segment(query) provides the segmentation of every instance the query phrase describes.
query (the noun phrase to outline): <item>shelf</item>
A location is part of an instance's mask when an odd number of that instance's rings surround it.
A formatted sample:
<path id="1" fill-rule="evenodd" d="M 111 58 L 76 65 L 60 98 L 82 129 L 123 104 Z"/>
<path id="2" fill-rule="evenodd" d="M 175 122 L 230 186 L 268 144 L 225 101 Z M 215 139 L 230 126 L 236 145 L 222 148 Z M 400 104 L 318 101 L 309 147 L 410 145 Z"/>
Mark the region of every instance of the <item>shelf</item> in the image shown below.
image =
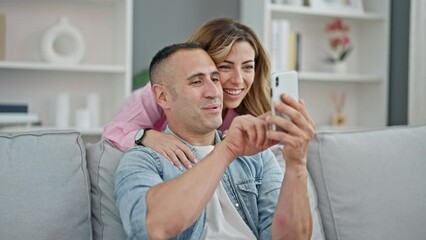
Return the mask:
<path id="1" fill-rule="evenodd" d="M 279 13 L 291 14 L 297 16 L 303 15 L 307 16 L 320 17 L 338 17 L 351 19 L 370 20 L 385 20 L 384 16 L 376 14 L 370 13 L 364 13 L 347 11 L 335 10 L 326 11 L 322 10 L 316 10 L 309 7 L 301 6 L 290 6 L 282 4 L 270 4 L 269 8 L 272 13 L 276 13 L 281 14 Z"/>
<path id="2" fill-rule="evenodd" d="M 113 73 L 125 73 L 126 70 L 124 66 L 120 65 L 93 64 L 64 65 L 54 64 L 42 62 L 30 62 L 8 61 L 0 61 L 0 69 L 21 70 L 33 70 L 56 71 L 82 72 Z"/>
<path id="3" fill-rule="evenodd" d="M 314 81 L 337 82 L 349 82 L 353 83 L 355 82 L 364 83 L 379 83 L 383 81 L 383 78 L 378 75 L 374 75 L 354 74 L 346 73 L 346 74 L 319 72 L 298 72 L 298 76 L 299 80 L 304 81 Z"/>
<path id="4" fill-rule="evenodd" d="M 391 0 L 362 0 L 364 11 L 342 7 L 318 8 L 271 3 L 271 0 L 245 0 L 240 2 L 242 6 L 240 11 L 241 21 L 255 29 L 262 39 L 270 53 L 273 49 L 272 43 L 277 40 L 277 33 L 272 31 L 272 22 L 284 20 L 289 24 L 288 30 L 300 33 L 298 55 L 299 66 L 302 71 L 298 72 L 300 92 L 312 117 L 316 124 L 322 130 L 338 131 L 352 129 L 360 129 L 381 126 L 385 126 L 387 122 L 388 91 L 389 47 L 389 35 Z M 329 36 L 325 26 L 335 18 L 342 18 L 349 27 L 348 35 L 354 48 L 348 60 L 348 68 L 347 73 L 337 73 L 333 71 L 333 67 L 327 64 L 324 60 L 327 49 Z M 335 111 L 336 105 L 332 98 L 332 94 L 345 94 L 344 106 L 342 110 L 347 118 L 347 127 L 341 128 L 330 127 L 332 115 Z M 283 52 L 284 57 L 289 52 Z M 276 56 L 280 52 L 274 52 Z"/>

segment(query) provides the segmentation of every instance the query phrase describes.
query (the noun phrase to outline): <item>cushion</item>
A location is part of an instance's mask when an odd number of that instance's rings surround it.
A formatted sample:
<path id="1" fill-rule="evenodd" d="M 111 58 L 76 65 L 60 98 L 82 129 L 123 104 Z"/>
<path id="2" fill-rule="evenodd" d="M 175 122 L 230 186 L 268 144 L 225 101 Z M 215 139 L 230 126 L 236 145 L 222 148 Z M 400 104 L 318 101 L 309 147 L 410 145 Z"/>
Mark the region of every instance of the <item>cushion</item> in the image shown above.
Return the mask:
<path id="1" fill-rule="evenodd" d="M 86 146 L 88 166 L 91 184 L 93 235 L 94 239 L 99 240 L 105 240 L 109 239 L 114 240 L 126 239 L 126 235 L 123 228 L 118 210 L 115 204 L 115 200 L 113 196 L 114 186 L 114 175 L 121 157 L 123 153 L 115 148 L 106 140 L 102 140 L 94 144 L 87 144 Z"/>
<path id="2" fill-rule="evenodd" d="M 324 228 L 325 235 L 329 240 L 338 239 L 424 239 L 426 235 L 426 229 L 424 225 L 426 221 L 426 126 L 419 126 L 415 127 L 390 127 L 383 129 L 334 133 L 317 133 L 309 147 L 308 160 L 308 167 L 318 194 L 318 202 Z"/>
<path id="3" fill-rule="evenodd" d="M 317 194 L 310 175 L 308 172 L 308 194 L 311 212 L 313 223 L 312 231 L 312 235 L 311 239 L 314 240 L 324 240 L 325 238 L 323 230 L 322 222 L 318 208 L 317 198 Z M 283 171 L 284 173 L 285 171 L 285 163 L 282 152 L 282 145 L 276 145 L 270 148 L 274 154 L 279 164 Z"/>
<path id="4" fill-rule="evenodd" d="M 89 178 L 86 166 L 85 151 L 80 133 L 72 130 L 51 130 L 16 133 L 0 133 L 0 239 L 62 239 L 66 240 L 85 239 L 92 239 L 90 200 Z"/>

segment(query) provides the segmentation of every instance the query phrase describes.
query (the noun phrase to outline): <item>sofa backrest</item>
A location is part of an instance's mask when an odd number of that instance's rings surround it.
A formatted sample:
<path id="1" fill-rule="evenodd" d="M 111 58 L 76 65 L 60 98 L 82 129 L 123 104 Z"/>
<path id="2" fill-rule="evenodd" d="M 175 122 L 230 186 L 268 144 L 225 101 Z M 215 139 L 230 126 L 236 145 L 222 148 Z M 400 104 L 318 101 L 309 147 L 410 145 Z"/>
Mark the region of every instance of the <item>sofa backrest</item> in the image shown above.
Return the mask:
<path id="1" fill-rule="evenodd" d="M 88 167 L 90 175 L 91 189 L 92 220 L 93 224 L 93 232 L 95 240 L 117 240 L 126 239 L 126 235 L 123 228 L 118 210 L 115 204 L 115 200 L 113 196 L 114 186 L 114 175 L 121 157 L 123 153 L 115 148 L 108 142 L 105 140 L 101 140 L 94 144 L 86 144 Z"/>
<path id="2" fill-rule="evenodd" d="M 426 126 L 406 127 L 390 127 L 383 129 L 352 132 L 328 133 L 317 133 L 309 147 L 308 158 L 308 169 L 312 177 L 318 196 L 318 204 L 324 228 L 326 239 L 330 240 L 339 239 L 424 239 L 426 235 Z"/>
<path id="3" fill-rule="evenodd" d="M 78 132 L 71 130 L 67 131 L 35 131 L 9 134 L 0 132 L 0 239 L 54 239 L 73 240 L 77 239 L 86 240 L 92 239 L 89 175 L 86 166 L 85 147 Z"/>

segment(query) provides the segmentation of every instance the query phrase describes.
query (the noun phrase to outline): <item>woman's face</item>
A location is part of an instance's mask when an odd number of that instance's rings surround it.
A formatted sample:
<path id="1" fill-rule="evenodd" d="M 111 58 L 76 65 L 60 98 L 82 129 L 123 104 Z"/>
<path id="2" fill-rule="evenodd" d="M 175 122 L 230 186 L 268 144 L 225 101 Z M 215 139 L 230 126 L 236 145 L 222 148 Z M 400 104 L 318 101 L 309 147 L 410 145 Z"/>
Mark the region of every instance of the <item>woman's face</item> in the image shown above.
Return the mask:
<path id="1" fill-rule="evenodd" d="M 254 80 L 255 72 L 255 51 L 248 42 L 242 41 L 234 44 L 230 52 L 224 61 L 217 64 L 220 76 L 220 80 L 223 90 L 223 105 L 224 109 L 231 108 L 233 109 L 239 106 L 251 87 Z"/>

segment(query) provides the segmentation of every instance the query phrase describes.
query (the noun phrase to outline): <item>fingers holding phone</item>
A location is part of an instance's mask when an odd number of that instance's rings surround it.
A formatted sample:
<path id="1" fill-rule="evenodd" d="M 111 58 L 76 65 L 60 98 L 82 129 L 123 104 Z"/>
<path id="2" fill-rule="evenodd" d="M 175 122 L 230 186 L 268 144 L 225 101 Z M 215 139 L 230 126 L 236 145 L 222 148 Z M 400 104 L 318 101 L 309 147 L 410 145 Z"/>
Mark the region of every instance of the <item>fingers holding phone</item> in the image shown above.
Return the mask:
<path id="1" fill-rule="evenodd" d="M 271 94 L 272 110 L 271 108 L 272 116 L 268 117 L 268 121 L 272 126 L 272 131 L 270 133 L 271 139 L 285 143 L 295 145 L 301 140 L 305 141 L 312 138 L 314 130 L 314 124 L 311 117 L 305 108 L 304 101 L 297 99 L 299 98 L 298 89 L 298 79 L 297 74 L 294 70 L 289 72 L 272 73 L 271 80 Z"/>

